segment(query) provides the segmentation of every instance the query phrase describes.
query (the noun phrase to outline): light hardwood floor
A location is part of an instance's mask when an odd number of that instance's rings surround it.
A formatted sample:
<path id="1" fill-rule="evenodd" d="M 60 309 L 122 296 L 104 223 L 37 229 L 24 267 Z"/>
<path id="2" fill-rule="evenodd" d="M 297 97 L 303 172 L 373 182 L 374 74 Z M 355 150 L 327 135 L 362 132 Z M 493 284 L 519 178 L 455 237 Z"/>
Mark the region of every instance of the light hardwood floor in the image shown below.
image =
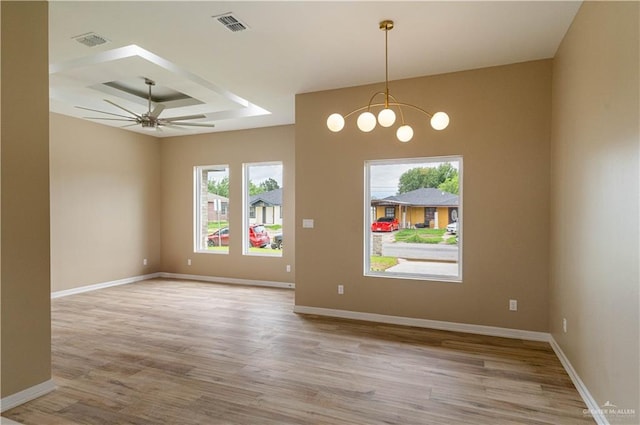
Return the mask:
<path id="1" fill-rule="evenodd" d="M 594 424 L 592 417 L 583 415 L 585 406 L 549 345 L 544 343 L 292 314 L 294 292 L 289 290 L 167 280 L 152 280 L 52 300 L 53 377 L 58 390 L 7 412 L 3 415 L 24 424 L 42 425 L 69 424 L 177 424 L 181 425 L 250 424 L 403 424 Z"/>

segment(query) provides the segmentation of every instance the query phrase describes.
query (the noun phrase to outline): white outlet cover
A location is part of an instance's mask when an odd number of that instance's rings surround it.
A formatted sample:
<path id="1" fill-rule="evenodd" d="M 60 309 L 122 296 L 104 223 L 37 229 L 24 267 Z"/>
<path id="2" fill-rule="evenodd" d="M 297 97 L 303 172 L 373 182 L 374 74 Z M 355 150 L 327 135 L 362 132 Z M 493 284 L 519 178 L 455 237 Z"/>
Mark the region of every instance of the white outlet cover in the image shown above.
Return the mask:
<path id="1" fill-rule="evenodd" d="M 314 220 L 312 219 L 303 219 L 302 222 L 302 227 L 305 228 L 314 228 Z"/>

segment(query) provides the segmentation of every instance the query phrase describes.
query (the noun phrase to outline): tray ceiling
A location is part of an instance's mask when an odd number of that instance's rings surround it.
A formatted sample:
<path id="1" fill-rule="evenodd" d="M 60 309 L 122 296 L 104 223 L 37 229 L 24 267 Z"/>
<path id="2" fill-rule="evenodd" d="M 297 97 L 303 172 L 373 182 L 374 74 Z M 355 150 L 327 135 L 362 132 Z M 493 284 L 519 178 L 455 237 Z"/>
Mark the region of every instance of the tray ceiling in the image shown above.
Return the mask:
<path id="1" fill-rule="evenodd" d="M 577 1 L 459 2 L 251 2 L 166 1 L 150 2 L 51 1 L 49 5 L 51 111 L 78 117 L 88 115 L 77 106 L 120 113 L 103 99 L 108 99 L 137 112 L 147 112 L 147 100 L 134 92 L 146 92 L 144 77 L 156 81 L 153 92 L 158 96 L 180 93 L 184 97 L 164 99 L 166 117 L 199 114 L 207 116 L 193 122 L 214 123 L 216 128 L 165 129 L 158 137 L 289 124 L 293 124 L 295 94 L 384 81 L 383 33 L 376 26 L 384 18 L 394 19 L 396 27 L 389 37 L 390 80 L 451 72 L 553 57 L 581 3 Z M 122 126 L 116 122 L 102 122 L 106 125 Z M 126 127 L 131 131 L 146 131 L 135 127 Z"/>

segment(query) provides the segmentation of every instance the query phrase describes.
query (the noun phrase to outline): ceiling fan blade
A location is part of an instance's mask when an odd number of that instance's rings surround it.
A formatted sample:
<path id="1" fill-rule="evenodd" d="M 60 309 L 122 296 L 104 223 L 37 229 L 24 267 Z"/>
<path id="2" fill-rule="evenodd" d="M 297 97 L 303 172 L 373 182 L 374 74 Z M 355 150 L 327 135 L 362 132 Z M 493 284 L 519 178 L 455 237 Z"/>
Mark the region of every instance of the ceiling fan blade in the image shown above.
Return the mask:
<path id="1" fill-rule="evenodd" d="M 136 117 L 137 118 L 141 118 L 141 116 L 119 105 L 107 99 L 104 99 L 104 101 L 118 108 L 123 110 Z"/>
<path id="2" fill-rule="evenodd" d="M 200 114 L 196 115 L 192 115 L 182 116 L 177 117 L 163 118 L 163 121 L 171 122 L 178 121 L 195 119 L 199 119 L 206 118 L 206 115 Z"/>
<path id="3" fill-rule="evenodd" d="M 109 112 L 92 109 L 79 106 L 74 106 L 77 108 L 94 112 L 96 112 L 110 115 L 115 116 L 126 118 L 131 118 L 128 116 L 126 116 L 118 114 L 111 113 Z"/>
<path id="4" fill-rule="evenodd" d="M 161 104 L 157 104 L 153 110 L 150 114 L 150 116 L 157 119 L 158 117 L 162 112 L 165 108 L 165 105 Z"/>
<path id="5" fill-rule="evenodd" d="M 216 126 L 213 124 L 195 123 L 175 122 L 170 122 L 170 125 L 181 126 L 203 127 L 207 127 L 212 128 Z"/>
<path id="6" fill-rule="evenodd" d="M 82 117 L 86 119 L 104 120 L 123 121 L 129 122 L 133 122 L 136 124 L 138 124 L 136 119 L 130 118 L 113 118 L 95 117 Z"/>

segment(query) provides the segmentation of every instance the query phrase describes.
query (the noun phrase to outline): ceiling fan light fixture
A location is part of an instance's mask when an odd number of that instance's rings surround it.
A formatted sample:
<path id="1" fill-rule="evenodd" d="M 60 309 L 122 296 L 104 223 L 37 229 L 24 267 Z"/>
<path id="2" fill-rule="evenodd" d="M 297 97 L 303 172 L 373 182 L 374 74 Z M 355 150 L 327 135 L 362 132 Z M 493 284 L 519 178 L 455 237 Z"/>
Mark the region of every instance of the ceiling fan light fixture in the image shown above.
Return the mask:
<path id="1" fill-rule="evenodd" d="M 367 105 L 357 108 L 343 116 L 338 113 L 334 113 L 329 116 L 327 120 L 327 126 L 330 131 L 335 132 L 341 131 L 344 127 L 345 123 L 345 119 L 358 112 L 362 112 L 357 119 L 357 125 L 360 130 L 364 132 L 371 132 L 375 127 L 377 122 L 382 127 L 390 127 L 394 125 L 396 121 L 396 112 L 391 108 L 396 108 L 400 115 L 402 124 L 396 132 L 397 139 L 402 142 L 408 142 L 413 138 L 414 132 L 413 128 L 405 123 L 404 118 L 403 107 L 409 108 L 420 112 L 429 117 L 432 128 L 439 131 L 448 127 L 450 120 L 448 115 L 444 112 L 439 112 L 432 114 L 421 108 L 411 104 L 400 102 L 393 96 L 389 93 L 388 54 L 388 32 L 395 27 L 393 20 L 384 20 L 379 23 L 379 29 L 385 32 L 385 90 L 374 94 L 370 99 Z M 382 108 L 376 117 L 371 111 L 372 108 L 378 108 Z M 378 102 L 374 102 L 374 99 L 379 96 L 383 96 L 383 101 Z"/>

